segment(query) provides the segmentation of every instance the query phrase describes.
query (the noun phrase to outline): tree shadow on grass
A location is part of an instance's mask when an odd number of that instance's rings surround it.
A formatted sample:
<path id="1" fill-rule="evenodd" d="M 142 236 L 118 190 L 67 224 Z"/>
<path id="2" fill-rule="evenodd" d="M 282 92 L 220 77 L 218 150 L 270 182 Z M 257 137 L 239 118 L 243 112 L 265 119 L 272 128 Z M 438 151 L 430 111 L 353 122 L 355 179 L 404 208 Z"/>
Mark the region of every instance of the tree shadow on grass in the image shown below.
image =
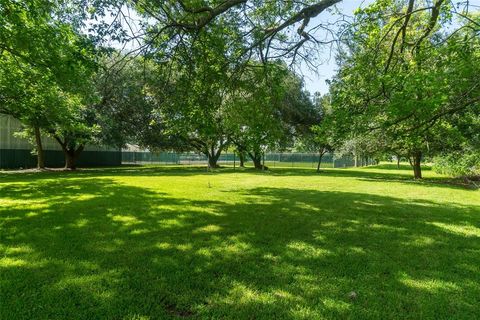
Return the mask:
<path id="1" fill-rule="evenodd" d="M 77 170 L 66 170 L 62 171 L 56 170 L 48 170 L 39 172 L 30 170 L 20 171 L 0 171 L 0 181 L 17 181 L 32 178 L 37 179 L 66 178 L 77 177 L 84 178 L 102 176 L 129 176 L 133 175 L 138 176 L 187 176 L 212 174 L 212 171 L 208 171 L 206 167 L 198 166 L 161 165 L 155 166 L 151 165 L 147 166 L 133 165 L 124 165 L 117 167 L 81 168 Z"/>
<path id="2" fill-rule="evenodd" d="M 269 319 L 342 318 L 366 319 L 379 318 L 476 318 L 480 294 L 480 208 L 475 206 L 444 205 L 422 200 L 403 201 L 396 198 L 358 193 L 317 191 L 282 188 L 259 188 L 243 190 L 234 194 L 228 190 L 216 200 L 198 200 L 175 198 L 168 194 L 121 184 L 107 178 L 97 179 L 42 181 L 1 186 L 0 193 L 3 202 L 0 208 L 0 274 L 0 317 L 8 319 L 117 319 L 214 318 Z M 353 290 L 358 296 L 354 301 L 347 296 Z"/>
<path id="3" fill-rule="evenodd" d="M 309 169 L 287 168 L 281 168 L 273 169 L 271 174 L 278 176 L 319 176 L 345 178 L 351 178 L 363 181 L 376 182 L 392 182 L 413 185 L 419 185 L 427 187 L 435 187 L 476 191 L 478 189 L 473 185 L 467 184 L 462 180 L 457 179 L 446 176 L 428 176 L 421 180 L 414 180 L 412 170 L 405 165 L 400 169 L 393 168 L 394 165 L 385 164 L 378 166 L 373 166 L 358 168 L 323 169 L 319 174 Z M 430 171 L 429 167 L 422 168 L 423 171 Z"/>
<path id="4" fill-rule="evenodd" d="M 382 164 L 368 166 L 364 167 L 363 168 L 367 170 L 372 169 L 391 170 L 395 171 L 402 170 L 407 172 L 411 172 L 413 170 L 411 165 L 407 163 L 401 163 L 398 167 L 396 163 L 380 163 Z M 432 170 L 431 166 L 422 164 L 422 171 L 430 171 Z"/>

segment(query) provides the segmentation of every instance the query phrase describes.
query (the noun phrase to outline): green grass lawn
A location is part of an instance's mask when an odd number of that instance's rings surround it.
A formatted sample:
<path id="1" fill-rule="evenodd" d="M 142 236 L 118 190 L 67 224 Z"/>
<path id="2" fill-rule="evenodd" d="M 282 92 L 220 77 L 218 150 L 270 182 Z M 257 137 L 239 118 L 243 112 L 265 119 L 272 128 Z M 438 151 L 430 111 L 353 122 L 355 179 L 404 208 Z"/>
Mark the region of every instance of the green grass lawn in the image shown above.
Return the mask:
<path id="1" fill-rule="evenodd" d="M 421 182 L 412 181 L 409 167 L 396 170 L 390 165 L 360 169 L 327 169 L 317 175 L 313 169 L 277 169 L 267 172 L 221 170 L 211 173 L 199 168 L 161 167 L 134 167 L 88 170 L 76 172 L 0 173 L 0 319 L 385 319 L 480 319 L 480 191 L 447 184 L 444 179 L 430 171 L 423 172 L 427 179 Z"/>

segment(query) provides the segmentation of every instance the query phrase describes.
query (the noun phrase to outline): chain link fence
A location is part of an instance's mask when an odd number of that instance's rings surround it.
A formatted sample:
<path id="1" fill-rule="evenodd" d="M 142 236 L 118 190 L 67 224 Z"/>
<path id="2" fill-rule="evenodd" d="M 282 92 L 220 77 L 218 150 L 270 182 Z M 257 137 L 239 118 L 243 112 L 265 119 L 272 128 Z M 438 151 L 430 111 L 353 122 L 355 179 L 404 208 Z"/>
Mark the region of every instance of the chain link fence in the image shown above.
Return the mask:
<path id="1" fill-rule="evenodd" d="M 153 152 L 122 151 L 122 164 L 150 164 L 173 165 L 207 166 L 208 160 L 205 155 L 196 153 Z M 315 168 L 317 167 L 319 155 L 314 153 L 266 153 L 264 157 L 265 165 L 271 168 L 279 167 L 292 167 Z M 357 159 L 347 156 L 337 157 L 333 154 L 325 154 L 322 158 L 321 168 L 341 168 L 371 165 L 375 163 L 372 159 Z M 218 165 L 225 167 L 239 167 L 240 160 L 237 154 L 233 153 L 223 153 L 218 160 Z M 244 163 L 245 167 L 253 167 L 253 162 L 247 156 Z"/>

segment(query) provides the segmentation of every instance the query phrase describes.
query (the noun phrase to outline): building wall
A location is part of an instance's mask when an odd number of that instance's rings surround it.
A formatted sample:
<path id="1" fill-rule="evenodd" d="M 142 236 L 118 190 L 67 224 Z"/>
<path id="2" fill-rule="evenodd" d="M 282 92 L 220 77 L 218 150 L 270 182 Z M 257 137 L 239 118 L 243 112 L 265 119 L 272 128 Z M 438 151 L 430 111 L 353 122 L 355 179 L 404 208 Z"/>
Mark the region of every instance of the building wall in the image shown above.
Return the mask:
<path id="1" fill-rule="evenodd" d="M 32 146 L 27 140 L 15 136 L 14 133 L 19 131 L 22 128 L 20 122 L 9 116 L 0 114 L 0 169 L 13 168 L 30 168 L 36 166 L 36 156 L 31 154 Z M 85 149 L 80 155 L 77 164 L 79 167 L 96 166 L 114 166 L 121 165 L 122 154 L 120 150 L 112 148 L 99 146 L 91 146 L 87 145 Z M 47 167 L 63 167 L 65 163 L 64 156 L 60 146 L 54 139 L 47 137 L 42 137 L 42 141 L 45 151 L 45 162 Z"/>

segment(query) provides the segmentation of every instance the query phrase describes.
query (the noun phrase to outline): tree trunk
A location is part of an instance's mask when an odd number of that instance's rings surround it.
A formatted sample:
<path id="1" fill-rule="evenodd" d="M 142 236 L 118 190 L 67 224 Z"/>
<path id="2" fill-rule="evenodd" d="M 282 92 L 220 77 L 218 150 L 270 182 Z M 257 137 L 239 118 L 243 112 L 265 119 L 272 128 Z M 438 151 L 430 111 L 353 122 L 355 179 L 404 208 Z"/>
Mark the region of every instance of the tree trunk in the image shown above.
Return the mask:
<path id="1" fill-rule="evenodd" d="M 81 152 L 84 150 L 84 146 L 80 145 L 77 149 L 70 149 L 64 148 L 65 160 L 65 169 L 76 170 L 76 161 Z"/>
<path id="2" fill-rule="evenodd" d="M 401 159 L 400 156 L 397 155 L 397 169 L 400 169 L 400 163 Z"/>
<path id="3" fill-rule="evenodd" d="M 54 136 L 55 140 L 59 143 L 64 153 L 65 159 L 65 169 L 75 170 L 76 168 L 76 161 L 78 157 L 84 149 L 85 145 L 81 144 L 75 149 L 75 147 L 74 146 L 70 146 L 68 141 L 67 140 L 63 140 L 58 136 Z"/>
<path id="4" fill-rule="evenodd" d="M 261 157 L 257 157 L 256 155 L 252 158 L 253 164 L 254 162 L 254 167 L 257 169 L 262 169 Z"/>
<path id="5" fill-rule="evenodd" d="M 245 154 L 242 152 L 237 153 L 239 154 L 239 162 L 240 162 L 239 166 L 243 168 L 244 166 L 245 158 Z"/>
<path id="6" fill-rule="evenodd" d="M 65 157 L 65 169 L 74 170 L 76 169 L 76 156 L 74 151 L 66 151 L 65 153 L 64 151 Z"/>
<path id="7" fill-rule="evenodd" d="M 213 156 L 209 154 L 208 159 L 208 164 L 209 168 L 217 168 L 219 167 L 217 163 L 218 159 L 218 157 L 214 156 Z"/>
<path id="8" fill-rule="evenodd" d="M 320 150 L 319 155 L 317 167 L 317 173 L 321 171 L 320 170 L 322 160 L 324 153 L 325 152 L 321 151 Z"/>
<path id="9" fill-rule="evenodd" d="M 257 152 L 253 153 L 249 153 L 249 155 L 252 160 L 254 164 L 255 169 L 264 170 L 268 170 L 268 167 L 264 166 L 262 163 L 262 157 L 261 153 L 256 153 Z"/>
<path id="10" fill-rule="evenodd" d="M 219 148 L 216 153 L 213 145 L 207 155 L 208 159 L 208 167 L 211 168 L 219 168 L 219 167 L 218 163 L 217 163 L 222 151 L 222 148 Z"/>
<path id="11" fill-rule="evenodd" d="M 415 153 L 414 153 L 410 162 L 413 168 L 414 174 L 414 179 L 422 179 L 421 164 L 422 153 L 419 151 Z"/>
<path id="12" fill-rule="evenodd" d="M 42 143 L 41 139 L 41 135 L 40 130 L 38 126 L 35 126 L 34 128 L 36 145 L 37 155 L 37 168 L 40 169 L 44 169 L 45 167 L 45 163 L 44 152 Z"/>

